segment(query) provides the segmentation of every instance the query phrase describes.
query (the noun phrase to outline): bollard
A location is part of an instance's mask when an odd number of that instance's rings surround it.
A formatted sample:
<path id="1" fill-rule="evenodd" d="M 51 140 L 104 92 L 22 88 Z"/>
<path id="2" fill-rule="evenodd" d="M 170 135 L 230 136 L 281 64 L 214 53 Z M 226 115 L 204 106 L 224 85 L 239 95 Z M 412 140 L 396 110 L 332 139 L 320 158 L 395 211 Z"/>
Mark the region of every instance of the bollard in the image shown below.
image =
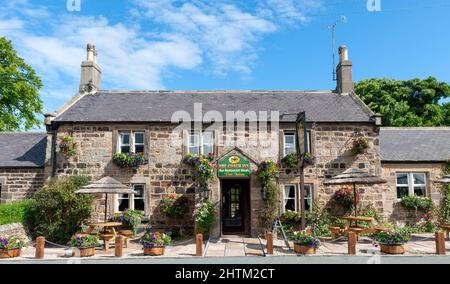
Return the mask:
<path id="1" fill-rule="evenodd" d="M 445 241 L 445 236 L 444 232 L 436 232 L 435 234 L 436 250 L 436 254 L 440 255 L 444 255 L 446 254 Z"/>
<path id="2" fill-rule="evenodd" d="M 121 235 L 120 235 L 116 237 L 115 242 L 115 257 L 122 257 L 123 253 L 123 249 L 124 237 Z"/>
<path id="3" fill-rule="evenodd" d="M 348 232 L 348 254 L 351 255 L 356 255 L 356 241 L 357 237 L 355 233 L 353 232 Z"/>
<path id="4" fill-rule="evenodd" d="M 268 254 L 272 255 L 274 252 L 273 240 L 273 236 L 272 232 L 267 232 L 266 234 L 267 250 L 267 254 Z"/>
<path id="5" fill-rule="evenodd" d="M 201 234 L 197 234 L 196 237 L 196 256 L 201 256 L 199 257 L 203 256 L 203 235 Z"/>
<path id="6" fill-rule="evenodd" d="M 43 259 L 44 257 L 44 256 L 45 238 L 41 236 L 36 238 L 36 249 L 35 258 L 38 259 Z"/>

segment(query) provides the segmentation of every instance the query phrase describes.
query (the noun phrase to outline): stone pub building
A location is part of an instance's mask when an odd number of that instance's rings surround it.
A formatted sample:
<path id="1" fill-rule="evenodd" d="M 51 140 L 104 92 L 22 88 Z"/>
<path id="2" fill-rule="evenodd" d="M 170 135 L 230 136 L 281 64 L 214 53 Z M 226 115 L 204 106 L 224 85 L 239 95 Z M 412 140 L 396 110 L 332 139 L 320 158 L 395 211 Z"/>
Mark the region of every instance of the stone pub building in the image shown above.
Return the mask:
<path id="1" fill-rule="evenodd" d="M 398 190 L 404 191 L 404 186 L 398 186 L 397 179 L 404 180 L 403 171 L 414 173 L 418 162 L 422 163 L 419 170 L 425 183 L 423 193 L 439 202 L 438 186 L 432 182 L 442 169 L 445 160 L 450 158 L 449 146 L 433 161 L 408 161 L 408 168 L 401 166 L 404 156 L 394 161 L 383 155 L 383 147 L 395 152 L 397 146 L 408 151 L 392 141 L 395 131 L 386 131 L 388 135 L 380 142 L 381 117 L 372 112 L 355 94 L 352 79 L 352 63 L 348 58 L 347 47 L 340 47 L 336 89 L 324 91 L 114 91 L 101 89 L 101 68 L 96 64 L 97 53 L 91 43 L 87 47 L 87 57 L 81 66 L 81 78 L 78 94 L 57 112 L 46 115 L 47 134 L 45 138 L 46 148 L 40 155 L 44 162 L 34 165 L 43 182 L 49 178 L 76 175 L 90 175 L 94 181 L 107 175 L 134 188 L 136 195 L 119 195 L 110 200 L 108 213 L 128 209 L 144 210 L 147 221 L 155 228 L 170 228 L 174 226 L 190 229 L 194 226 L 192 213 L 197 199 L 206 194 L 215 203 L 217 215 L 212 234 L 216 237 L 227 234 L 256 235 L 264 231 L 261 210 L 264 201 L 260 183 L 255 175 L 258 163 L 269 159 L 281 165 L 281 159 L 295 150 L 295 114 L 305 111 L 307 120 L 307 148 L 316 158 L 315 165 L 307 168 L 305 174 L 305 203 L 300 205 L 299 178 L 297 170 L 282 168 L 279 183 L 281 210 L 299 210 L 303 205 L 308 211 L 314 206 L 327 206 L 338 187 L 324 186 L 323 181 L 352 167 L 362 168 L 376 175 L 387 175 L 389 183 L 363 188 L 362 204 L 372 204 L 385 219 L 392 221 L 403 221 L 404 216 L 396 208 Z M 218 170 L 207 192 L 200 189 L 193 180 L 191 168 L 181 161 L 188 154 L 213 154 Z M 161 198 L 171 194 L 185 195 L 190 201 L 190 212 L 181 218 L 168 218 L 160 209 Z M 136 169 L 120 168 L 112 162 L 113 155 L 119 152 L 144 153 L 145 163 Z M 66 135 L 74 138 L 78 146 L 76 155 L 67 158 L 60 153 L 58 145 Z M 368 149 L 361 155 L 351 154 L 352 142 L 356 134 L 363 134 L 369 143 Z M 236 163 L 246 170 L 235 174 L 220 169 L 225 165 Z M 8 201 L 15 186 L 8 189 L 2 188 L 2 202 Z M 434 133 L 442 139 L 447 139 L 450 129 L 444 128 Z M 101 217 L 103 202 L 95 202 L 96 217 Z M 21 175 L 7 185 L 21 184 Z M 5 173 L 4 167 L 0 158 L 0 173 Z M 390 167 L 386 174 L 381 167 L 385 164 Z M 27 193 L 32 193 L 36 188 L 31 186 Z M 42 184 L 33 180 L 33 186 Z"/>

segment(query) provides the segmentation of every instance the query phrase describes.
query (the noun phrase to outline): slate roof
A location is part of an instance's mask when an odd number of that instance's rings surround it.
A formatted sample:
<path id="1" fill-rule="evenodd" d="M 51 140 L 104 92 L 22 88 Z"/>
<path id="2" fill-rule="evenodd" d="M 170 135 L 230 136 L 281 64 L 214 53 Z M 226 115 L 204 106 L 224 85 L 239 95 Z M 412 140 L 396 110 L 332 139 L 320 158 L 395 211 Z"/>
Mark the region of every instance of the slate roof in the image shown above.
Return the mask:
<path id="1" fill-rule="evenodd" d="M 384 162 L 442 162 L 450 159 L 450 127 L 438 127 L 434 128 L 381 128 L 380 135 L 381 160 Z"/>
<path id="2" fill-rule="evenodd" d="M 257 111 L 277 111 L 281 114 L 286 113 L 297 113 L 301 111 L 306 111 L 308 121 L 317 122 L 369 122 L 372 114 L 368 108 L 352 96 L 345 94 L 338 94 L 331 91 L 316 92 L 298 91 L 137 91 L 133 92 L 111 91 L 99 91 L 94 94 L 85 95 L 54 120 L 58 122 L 170 122 L 174 111 L 186 111 L 193 117 L 194 103 L 202 103 L 203 114 L 211 110 L 215 110 L 221 113 L 225 120 L 227 111 Z M 296 116 L 284 116 L 281 121 L 295 121 Z"/>
<path id="3" fill-rule="evenodd" d="M 47 133 L 18 133 L 0 132 L 0 168 L 27 168 L 44 167 L 47 141 Z"/>

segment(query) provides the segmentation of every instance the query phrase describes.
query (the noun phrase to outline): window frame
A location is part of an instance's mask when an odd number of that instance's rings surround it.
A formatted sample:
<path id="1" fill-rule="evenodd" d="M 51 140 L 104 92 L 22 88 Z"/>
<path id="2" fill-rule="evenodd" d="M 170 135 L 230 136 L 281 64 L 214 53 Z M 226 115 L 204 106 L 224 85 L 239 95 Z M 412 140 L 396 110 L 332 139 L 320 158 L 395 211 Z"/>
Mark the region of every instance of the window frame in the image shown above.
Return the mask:
<path id="1" fill-rule="evenodd" d="M 188 139 L 187 144 L 187 154 L 199 155 L 207 155 L 211 153 L 207 153 L 205 154 L 204 151 L 205 146 L 204 137 L 205 133 L 210 133 L 211 135 L 211 143 L 208 143 L 212 150 L 211 154 L 213 155 L 217 154 L 215 152 L 215 131 L 204 130 L 202 131 L 201 132 L 201 136 L 199 131 L 192 131 L 188 132 L 187 139 Z M 193 146 L 191 146 L 191 136 L 194 136 L 193 135 L 197 136 L 197 146 Z M 193 154 L 191 150 L 192 147 L 196 147 L 198 150 L 198 154 Z"/>
<path id="2" fill-rule="evenodd" d="M 416 196 L 415 192 L 415 188 L 418 187 L 424 187 L 425 189 L 425 194 L 422 196 L 427 197 L 428 195 L 428 189 L 427 176 L 428 176 L 427 172 L 396 172 L 395 174 L 396 194 L 398 200 L 402 199 L 398 197 L 398 188 L 401 187 L 407 187 L 408 189 L 408 196 Z M 414 175 L 418 175 L 417 174 L 423 175 L 424 179 L 424 183 L 422 184 L 415 184 L 414 179 Z M 407 176 L 407 183 L 405 184 L 399 184 L 398 181 L 398 176 L 404 174 L 408 175 Z"/>
<path id="3" fill-rule="evenodd" d="M 295 153 L 297 149 L 296 148 L 296 142 L 297 138 L 296 131 L 294 130 L 286 130 L 284 131 L 283 132 L 283 141 L 282 150 L 283 156 L 284 158 L 287 154 L 286 153 L 286 136 L 289 135 L 293 135 L 294 139 L 294 146 L 289 148 L 293 148 L 293 152 Z M 308 130 L 306 131 L 307 135 L 307 152 L 312 153 L 312 138 L 311 140 L 312 135 L 311 130 Z"/>
<path id="4" fill-rule="evenodd" d="M 284 184 L 283 187 L 282 212 L 286 212 L 285 206 L 286 194 L 285 188 L 288 186 L 294 186 L 294 191 L 295 195 L 294 200 L 295 198 L 295 212 L 300 212 L 301 209 L 300 204 L 300 185 L 298 184 L 288 183 L 290 184 Z M 310 199 L 311 205 L 309 211 L 313 211 L 314 191 L 314 185 L 309 183 L 304 185 L 307 192 L 308 190 L 310 194 L 309 197 L 305 197 L 305 202 Z M 292 198 L 287 198 L 290 199 L 294 199 Z"/>
<path id="5" fill-rule="evenodd" d="M 142 152 L 145 156 L 146 152 L 146 132 L 143 130 L 119 130 L 118 133 L 117 145 L 117 149 L 116 153 L 123 153 L 122 151 L 122 147 L 129 147 L 130 150 L 129 153 L 136 153 L 136 146 L 143 146 L 143 152 Z M 136 138 L 136 134 L 142 134 L 143 136 L 143 143 L 138 143 L 138 145 L 136 145 L 135 138 Z M 129 144 L 122 144 L 122 135 L 124 134 L 128 134 L 129 136 Z"/>
<path id="6" fill-rule="evenodd" d="M 119 213 L 123 212 L 128 209 L 128 210 L 136 210 L 135 207 L 135 200 L 143 200 L 144 204 L 144 210 L 142 210 L 145 214 L 146 202 L 146 185 L 142 183 L 137 183 L 131 185 L 133 189 L 134 190 L 136 186 L 142 186 L 143 192 L 142 197 L 137 198 L 136 199 L 134 194 L 127 194 L 128 196 L 128 198 L 120 198 L 120 196 L 118 193 L 116 196 L 115 213 Z M 119 208 L 119 200 L 121 199 L 128 199 L 128 208 L 127 207 L 124 211 L 120 211 Z"/>

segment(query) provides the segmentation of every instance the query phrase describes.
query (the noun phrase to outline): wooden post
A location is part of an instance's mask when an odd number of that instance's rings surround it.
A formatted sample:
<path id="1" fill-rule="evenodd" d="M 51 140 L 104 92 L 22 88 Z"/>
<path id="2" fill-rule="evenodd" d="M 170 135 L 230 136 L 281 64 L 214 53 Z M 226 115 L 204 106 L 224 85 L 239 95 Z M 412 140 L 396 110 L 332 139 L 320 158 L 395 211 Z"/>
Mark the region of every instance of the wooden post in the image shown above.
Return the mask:
<path id="1" fill-rule="evenodd" d="M 36 249 L 35 258 L 38 259 L 43 259 L 44 257 L 44 256 L 45 238 L 41 236 L 36 238 Z"/>
<path id="2" fill-rule="evenodd" d="M 353 232 L 348 232 L 348 254 L 351 255 L 356 255 L 356 238 L 357 238 L 355 233 Z"/>
<path id="3" fill-rule="evenodd" d="M 273 236 L 272 232 L 267 232 L 266 234 L 266 238 L 267 254 L 272 255 L 274 252 L 273 240 Z"/>
<path id="4" fill-rule="evenodd" d="M 115 257 L 122 257 L 123 253 L 123 249 L 124 237 L 121 235 L 120 235 L 115 238 Z"/>
<path id="5" fill-rule="evenodd" d="M 197 234 L 196 237 L 196 256 L 201 256 L 199 257 L 203 256 L 203 235 L 201 234 Z"/>
<path id="6" fill-rule="evenodd" d="M 445 236 L 444 232 L 436 232 L 435 234 L 436 250 L 436 254 L 440 255 L 444 255 L 446 254 L 445 241 Z"/>

